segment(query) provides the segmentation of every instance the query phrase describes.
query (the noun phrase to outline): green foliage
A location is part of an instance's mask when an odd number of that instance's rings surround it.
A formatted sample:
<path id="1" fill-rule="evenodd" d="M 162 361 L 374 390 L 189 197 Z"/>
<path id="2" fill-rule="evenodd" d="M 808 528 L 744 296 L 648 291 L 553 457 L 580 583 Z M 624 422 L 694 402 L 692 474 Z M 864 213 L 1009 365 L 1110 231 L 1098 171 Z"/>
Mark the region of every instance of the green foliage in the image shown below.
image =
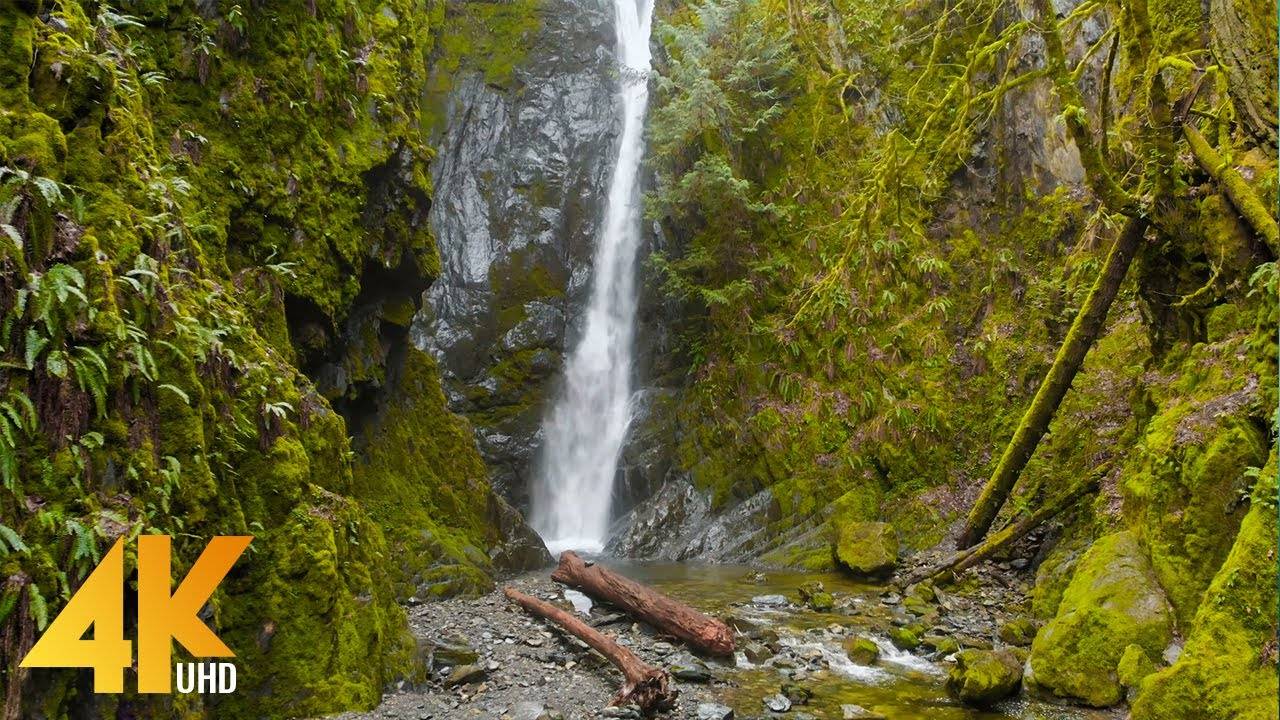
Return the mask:
<path id="1" fill-rule="evenodd" d="M 4 73 L 0 73 L 0 510 L 5 583 L 0 595 L 0 633 L 48 622 L 111 541 L 153 531 L 175 536 L 175 575 L 185 572 L 210 535 L 253 533 L 252 557 L 213 599 L 211 625 L 246 659 L 245 692 L 218 706 L 218 716 L 308 716 L 374 704 L 383 688 L 413 668 L 406 623 L 395 597 L 409 581 L 393 561 L 380 525 L 404 529 L 397 498 L 365 491 L 352 477 L 353 450 L 343 421 L 293 364 L 296 353 L 285 330 L 285 297 L 311 304 L 336 328 L 361 289 L 358 269 L 369 262 L 393 268 L 406 255 L 424 270 L 439 266 L 425 222 L 429 125 L 424 93 L 445 4 L 419 0 L 324 0 L 308 4 L 132 3 L 127 14 L 102 3 L 61 2 L 35 11 L 22 4 L 0 10 Z M 470 496 L 454 508 L 468 542 L 417 548 L 444 593 L 453 577 L 479 587 L 488 581 L 484 475 L 468 474 Z M 71 686 L 50 673 L 23 689 L 24 710 L 65 713 Z M 151 698 L 105 699 L 105 714 L 125 706 L 139 716 L 194 716 L 202 701 L 156 704 Z M 371 187 L 370 179 L 395 164 L 393 187 Z M 508 14 L 512 23 L 528 29 L 532 3 Z M 442 537 L 453 537 L 453 517 L 433 520 Z M 397 475 L 395 489 L 413 498 L 418 489 Z M 442 410 L 430 420 L 452 427 L 456 419 Z M 316 558 L 294 544 L 315 541 Z M 465 558 L 447 551 L 477 543 Z M 441 488 L 459 479 L 442 471 Z M 17 662 L 0 650 L 0 667 Z M 289 693 L 250 691 L 275 686 Z"/>
<path id="2" fill-rule="evenodd" d="M 758 177 L 753 177 L 749 157 L 769 150 L 769 132 L 783 112 L 782 100 L 796 66 L 788 53 L 789 37 L 771 32 L 756 0 L 707 0 L 691 8 L 683 23 L 660 23 L 656 32 L 669 58 L 654 83 L 657 98 L 649 126 L 650 154 L 656 158 L 656 190 L 648 197 L 648 215 L 678 227 L 689 240 L 679 259 L 655 255 L 656 268 L 665 276 L 668 292 L 713 306 L 727 306 L 743 302 L 754 290 L 747 276 L 767 271 L 767 260 L 743 260 L 730 237 L 744 242 L 756 223 L 779 219 L 778 208 L 761 198 Z"/>

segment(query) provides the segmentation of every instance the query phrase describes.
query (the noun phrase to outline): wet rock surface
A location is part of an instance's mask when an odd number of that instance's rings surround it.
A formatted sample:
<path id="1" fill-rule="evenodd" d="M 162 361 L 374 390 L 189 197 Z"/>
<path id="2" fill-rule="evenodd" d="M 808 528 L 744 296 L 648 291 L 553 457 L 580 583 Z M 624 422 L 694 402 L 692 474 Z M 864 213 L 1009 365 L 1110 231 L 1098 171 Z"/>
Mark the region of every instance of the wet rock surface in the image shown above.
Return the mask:
<path id="1" fill-rule="evenodd" d="M 441 149 L 431 169 L 435 191 L 429 217 L 441 257 L 441 275 L 431 285 L 413 329 L 413 342 L 439 359 L 452 409 L 470 416 L 496 489 L 519 507 L 525 507 L 529 468 L 537 445 L 544 400 L 560 366 L 570 326 L 588 287 L 592 254 L 602 214 L 604 188 L 608 187 L 619 123 L 613 7 L 609 0 L 549 0 L 540 14 L 541 25 L 507 86 L 493 86 L 480 71 L 465 71 L 450 79 L 452 88 L 444 99 L 444 127 L 434 144 Z"/>

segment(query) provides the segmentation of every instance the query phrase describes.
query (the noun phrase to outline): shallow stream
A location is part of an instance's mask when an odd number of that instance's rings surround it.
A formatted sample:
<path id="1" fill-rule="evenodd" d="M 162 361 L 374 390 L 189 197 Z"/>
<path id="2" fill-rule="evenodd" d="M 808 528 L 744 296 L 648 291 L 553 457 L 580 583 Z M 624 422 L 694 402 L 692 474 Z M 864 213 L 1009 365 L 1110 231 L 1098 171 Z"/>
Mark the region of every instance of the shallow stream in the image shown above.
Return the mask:
<path id="1" fill-rule="evenodd" d="M 855 581 L 837 574 L 820 574 L 780 571 L 763 573 L 745 566 L 678 563 L 637 563 L 609 559 L 609 567 L 709 613 L 718 615 L 730 609 L 771 625 L 783 644 L 802 656 L 821 657 L 825 669 L 808 673 L 798 683 L 813 692 L 813 698 L 778 718 L 807 713 L 818 718 L 838 720 L 844 717 L 843 705 L 856 705 L 894 720 L 1114 720 L 1118 713 L 1063 706 L 1020 697 L 1003 703 L 988 712 L 965 707 L 950 697 L 944 686 L 946 663 L 934 663 L 922 655 L 900 651 L 889 642 L 877 615 L 884 587 Z M 717 665 L 717 674 L 731 685 L 724 702 L 736 709 L 737 717 L 772 716 L 761 703 L 764 697 L 775 694 L 786 679 L 777 667 L 751 665 L 740 653 L 735 662 Z M 797 589 L 803 582 L 818 580 L 844 604 L 851 603 L 866 611 L 855 616 L 837 612 L 820 614 L 800 605 Z M 839 644 L 843 633 L 867 635 L 881 647 L 881 659 L 873 666 L 858 665 L 849 660 Z M 770 607 L 752 599 L 781 594 L 790 602 L 785 607 Z"/>

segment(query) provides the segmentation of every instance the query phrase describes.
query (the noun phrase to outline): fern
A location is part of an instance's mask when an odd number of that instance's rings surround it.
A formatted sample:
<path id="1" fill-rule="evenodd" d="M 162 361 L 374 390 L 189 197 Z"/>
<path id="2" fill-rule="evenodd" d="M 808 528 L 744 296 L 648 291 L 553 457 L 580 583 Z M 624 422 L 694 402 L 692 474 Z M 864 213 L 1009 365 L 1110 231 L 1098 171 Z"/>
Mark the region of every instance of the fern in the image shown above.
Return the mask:
<path id="1" fill-rule="evenodd" d="M 37 415 L 33 404 L 25 393 L 11 389 L 0 403 L 0 480 L 6 488 L 12 490 L 15 486 L 18 470 L 18 451 L 25 443 L 25 439 L 36 431 Z"/>
<path id="2" fill-rule="evenodd" d="M 38 586 L 34 584 L 28 585 L 28 593 L 30 602 L 29 611 L 32 618 L 36 624 L 37 630 L 42 631 L 46 628 L 48 621 L 48 609 L 46 601 Z"/>
<path id="3" fill-rule="evenodd" d="M 29 552 L 29 548 L 23 541 L 16 531 L 1 523 L 0 526 L 0 544 L 0 555 L 9 555 L 10 549 L 14 552 L 23 553 Z"/>

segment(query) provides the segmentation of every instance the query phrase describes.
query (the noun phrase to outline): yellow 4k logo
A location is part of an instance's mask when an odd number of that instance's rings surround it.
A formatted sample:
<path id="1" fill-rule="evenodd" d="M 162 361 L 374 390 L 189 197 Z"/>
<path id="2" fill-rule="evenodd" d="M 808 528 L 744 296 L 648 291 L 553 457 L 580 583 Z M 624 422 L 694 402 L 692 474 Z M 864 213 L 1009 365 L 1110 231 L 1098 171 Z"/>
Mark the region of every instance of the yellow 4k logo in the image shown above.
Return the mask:
<path id="1" fill-rule="evenodd" d="M 221 536 L 213 538 L 179 586 L 171 593 L 171 537 L 163 535 L 142 535 L 138 543 L 138 691 L 142 693 L 167 693 L 171 691 L 171 640 L 178 640 L 194 657 L 234 657 L 234 653 L 196 616 L 250 542 L 251 536 Z M 132 645 L 124 636 L 124 540 L 118 540 L 22 661 L 20 667 L 92 667 L 95 693 L 123 693 L 123 670 L 132 663 Z M 92 625 L 93 639 L 82 639 Z"/>

